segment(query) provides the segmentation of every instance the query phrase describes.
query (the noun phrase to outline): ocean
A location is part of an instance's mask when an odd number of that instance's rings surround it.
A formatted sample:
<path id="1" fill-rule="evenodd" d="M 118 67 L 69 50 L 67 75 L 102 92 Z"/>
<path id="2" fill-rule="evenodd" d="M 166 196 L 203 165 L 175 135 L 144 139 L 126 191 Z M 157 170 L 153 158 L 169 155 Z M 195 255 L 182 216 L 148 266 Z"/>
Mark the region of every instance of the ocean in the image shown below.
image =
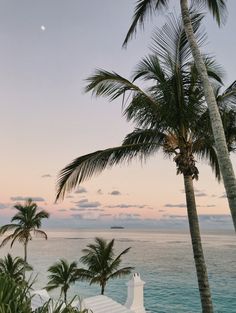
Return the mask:
<path id="1" fill-rule="evenodd" d="M 34 287 L 40 289 L 47 284 L 47 268 L 60 258 L 64 258 L 70 261 L 78 261 L 82 255 L 81 250 L 97 236 L 107 239 L 115 238 L 116 253 L 128 247 L 132 247 L 130 251 L 123 259 L 123 266 L 135 266 L 135 272 L 139 272 L 146 284 L 144 289 L 146 310 L 155 313 L 201 313 L 200 301 L 189 233 L 185 232 L 145 230 L 109 230 L 89 230 L 83 229 L 75 231 L 47 231 L 49 237 L 47 241 L 37 238 L 30 242 L 29 249 L 29 262 L 34 268 L 34 275 L 38 275 Z M 214 305 L 215 313 L 236 313 L 236 242 L 234 232 L 221 232 L 220 234 L 206 233 L 202 235 L 202 239 Z M 121 303 L 125 303 L 127 292 L 126 282 L 130 278 L 126 278 L 111 281 L 108 285 L 105 294 Z M 95 285 L 91 286 L 87 283 L 78 282 L 69 290 L 69 298 L 78 295 L 82 298 L 99 294 L 99 287 Z M 15 255 L 22 255 L 23 249 L 22 245 L 16 244 L 10 251 L 9 246 L 0 249 L 0 257 L 4 256 L 8 251 Z M 52 292 L 53 296 L 59 296 L 59 290 Z"/>

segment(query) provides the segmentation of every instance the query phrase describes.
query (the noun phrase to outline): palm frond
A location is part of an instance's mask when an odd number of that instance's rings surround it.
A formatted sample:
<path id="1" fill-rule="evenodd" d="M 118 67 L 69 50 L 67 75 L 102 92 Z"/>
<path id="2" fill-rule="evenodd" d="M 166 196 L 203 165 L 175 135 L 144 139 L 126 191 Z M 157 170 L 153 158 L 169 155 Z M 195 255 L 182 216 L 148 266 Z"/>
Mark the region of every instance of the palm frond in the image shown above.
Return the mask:
<path id="1" fill-rule="evenodd" d="M 45 234 L 47 233 L 43 231 L 38 229 L 34 229 L 34 234 L 37 236 L 39 236 L 47 240 L 48 238 L 47 234 Z"/>
<path id="2" fill-rule="evenodd" d="M 132 23 L 130 27 L 123 43 L 123 47 L 126 47 L 128 42 L 136 32 L 137 30 L 137 26 L 139 25 L 144 28 L 144 21 L 150 17 L 153 16 L 151 15 L 157 11 L 158 11 L 167 7 L 169 1 L 167 0 L 138 0 L 136 5 Z"/>
<path id="3" fill-rule="evenodd" d="M 59 174 L 57 185 L 57 192 L 56 201 L 60 198 L 64 198 L 65 192 L 69 192 L 79 184 L 85 180 L 91 177 L 100 173 L 107 168 L 110 168 L 115 165 L 122 163 L 126 163 L 130 161 L 135 157 L 139 157 L 141 160 L 152 154 L 156 149 L 157 147 L 154 143 L 153 145 L 136 144 L 134 145 L 124 145 L 94 152 L 77 158 L 64 168 Z"/>
<path id="4" fill-rule="evenodd" d="M 159 131 L 160 130 L 152 129 L 141 129 L 137 128 L 132 132 L 127 135 L 126 136 L 123 142 L 123 145 L 142 145 L 146 146 L 149 144 L 152 149 L 152 145 L 156 146 L 156 150 L 163 146 L 166 135 L 166 134 Z"/>
<path id="5" fill-rule="evenodd" d="M 234 109 L 236 105 L 236 81 L 234 81 L 221 95 L 220 93 L 220 89 L 219 87 L 216 93 L 216 96 L 217 102 L 221 107 L 224 106 L 231 107 L 231 105 Z"/>
<path id="6" fill-rule="evenodd" d="M 15 229 L 19 227 L 19 225 L 17 224 L 7 224 L 0 227 L 0 235 L 2 235 L 6 233 L 8 231 L 14 230 Z"/>
<path id="7" fill-rule="evenodd" d="M 134 269 L 134 267 L 126 267 L 122 268 L 111 274 L 108 278 L 108 279 L 112 279 L 119 278 L 129 275 Z"/>
<path id="8" fill-rule="evenodd" d="M 225 73 L 221 65 L 218 64 L 215 59 L 206 55 L 203 55 L 203 60 L 205 64 L 208 75 L 211 81 L 211 82 L 221 84 L 219 85 L 223 85 L 223 80 Z"/>
<path id="9" fill-rule="evenodd" d="M 89 281 L 94 277 L 94 273 L 88 270 L 82 268 L 78 268 L 80 269 L 77 269 L 76 273 L 79 280 L 82 281 Z"/>
<path id="10" fill-rule="evenodd" d="M 219 26 L 223 23 L 225 22 L 227 15 L 226 0 L 196 0 L 196 3 L 203 4 L 207 7 L 212 14 L 213 16 L 216 20 Z"/>
<path id="11" fill-rule="evenodd" d="M 0 246 L 0 248 L 5 246 L 8 242 L 14 239 L 14 234 L 10 234 L 12 235 L 7 236 L 2 242 Z"/>
<path id="12" fill-rule="evenodd" d="M 89 92 L 92 91 L 92 94 L 96 96 L 102 96 L 106 97 L 111 101 L 112 101 L 122 95 L 123 97 L 123 103 L 124 101 L 124 96 L 127 91 L 141 94 L 146 97 L 149 102 L 154 102 L 154 100 L 150 98 L 147 94 L 136 85 L 132 82 L 114 72 L 109 72 L 101 69 L 97 69 L 94 74 L 87 78 L 86 80 L 88 84 L 85 88 L 85 92 Z"/>
<path id="13" fill-rule="evenodd" d="M 154 54 L 157 55 L 160 60 L 162 65 L 168 68 L 170 72 L 173 72 L 173 69 L 178 66 L 180 68 L 186 65 L 192 58 L 191 50 L 188 41 L 184 28 L 181 17 L 177 18 L 174 14 L 170 14 L 167 19 L 166 23 L 161 29 L 157 28 L 156 29 L 152 37 L 153 43 L 151 47 Z M 192 23 L 193 31 L 198 44 L 200 47 L 206 40 L 206 33 L 200 28 L 201 22 L 203 18 L 203 14 L 191 10 L 190 12 Z"/>

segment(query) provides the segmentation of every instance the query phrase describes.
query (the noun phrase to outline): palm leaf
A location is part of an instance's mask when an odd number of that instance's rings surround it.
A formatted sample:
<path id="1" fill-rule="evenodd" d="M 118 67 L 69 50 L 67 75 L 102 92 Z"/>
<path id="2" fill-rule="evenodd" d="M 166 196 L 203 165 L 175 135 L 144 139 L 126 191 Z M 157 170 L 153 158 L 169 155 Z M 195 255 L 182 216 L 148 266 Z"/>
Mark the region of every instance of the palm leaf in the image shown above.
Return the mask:
<path id="1" fill-rule="evenodd" d="M 16 228 L 20 226 L 17 224 L 7 224 L 0 227 L 0 235 L 2 235 L 6 233 L 8 231 L 14 230 Z"/>
<path id="2" fill-rule="evenodd" d="M 46 239 L 47 241 L 48 237 L 47 235 L 46 232 L 43 231 L 38 229 L 34 229 L 34 234 L 37 236 L 39 236 Z"/>
<path id="3" fill-rule="evenodd" d="M 161 9 L 162 9 L 166 8 L 169 1 L 167 0 L 138 0 L 136 5 L 132 23 L 125 38 L 123 45 L 123 47 L 126 47 L 128 42 L 133 36 L 136 32 L 137 31 L 137 27 L 139 24 L 142 28 L 144 25 L 144 21 L 150 17 L 152 16 L 152 14 Z"/>
<path id="4" fill-rule="evenodd" d="M 195 2 L 200 2 L 200 4 L 202 3 L 209 8 L 209 9 L 213 16 L 216 20 L 219 26 L 225 21 L 227 13 L 226 2 L 225 0 L 198 0 Z"/>
<path id="5" fill-rule="evenodd" d="M 134 267 L 126 267 L 122 268 L 111 274 L 108 278 L 108 279 L 112 279 L 119 278 L 129 275 L 134 269 Z"/>
<path id="6" fill-rule="evenodd" d="M 151 145 L 135 144 L 137 145 L 124 145 L 117 147 L 97 151 L 77 158 L 71 163 L 61 170 L 57 184 L 57 192 L 56 201 L 60 198 L 64 197 L 66 191 L 69 192 L 79 184 L 85 180 L 91 177 L 100 173 L 107 168 L 110 168 L 115 165 L 131 161 L 134 157 L 138 157 L 141 159 L 145 159 L 147 156 L 152 154 L 157 148 L 155 144 Z"/>

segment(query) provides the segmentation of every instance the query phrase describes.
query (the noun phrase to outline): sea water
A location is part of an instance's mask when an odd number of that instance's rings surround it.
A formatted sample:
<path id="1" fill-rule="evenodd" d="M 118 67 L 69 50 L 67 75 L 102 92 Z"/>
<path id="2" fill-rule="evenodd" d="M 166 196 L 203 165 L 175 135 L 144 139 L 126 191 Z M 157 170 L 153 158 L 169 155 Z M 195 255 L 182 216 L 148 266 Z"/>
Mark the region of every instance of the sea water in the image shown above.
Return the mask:
<path id="1" fill-rule="evenodd" d="M 34 275 L 38 273 L 34 288 L 43 288 L 47 283 L 47 268 L 60 258 L 64 258 L 71 262 L 75 260 L 78 261 L 82 254 L 81 250 L 97 236 L 107 239 L 115 238 L 116 254 L 128 247 L 132 248 L 123 259 L 123 266 L 135 266 L 135 271 L 141 274 L 142 279 L 146 282 L 144 292 L 146 310 L 155 313 L 201 313 L 200 301 L 189 233 L 172 232 L 166 231 L 162 233 L 152 230 L 105 230 L 48 231 L 49 239 L 46 241 L 42 239 L 33 239 L 29 246 L 29 262 L 34 268 Z M 217 313 L 236 313 L 236 239 L 234 233 L 208 234 L 202 236 L 203 245 L 215 311 Z M 127 295 L 126 283 L 129 277 L 122 279 L 117 279 L 108 283 L 105 293 L 120 303 L 124 303 Z M 78 294 L 82 298 L 98 294 L 100 290 L 98 286 L 82 282 L 76 282 L 69 291 L 70 298 Z M 23 248 L 17 243 L 11 252 L 15 255 L 22 255 Z M 0 258 L 9 250 L 9 246 L 0 250 Z M 59 291 L 55 290 L 51 295 L 58 296 Z"/>

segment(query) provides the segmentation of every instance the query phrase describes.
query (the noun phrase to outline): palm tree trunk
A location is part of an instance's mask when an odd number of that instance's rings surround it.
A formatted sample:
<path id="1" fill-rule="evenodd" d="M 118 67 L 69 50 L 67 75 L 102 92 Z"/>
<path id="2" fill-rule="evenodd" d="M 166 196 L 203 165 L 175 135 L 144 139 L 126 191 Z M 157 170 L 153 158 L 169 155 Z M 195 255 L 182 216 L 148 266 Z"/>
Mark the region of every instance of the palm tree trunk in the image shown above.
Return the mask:
<path id="1" fill-rule="evenodd" d="M 226 143 L 224 131 L 222 121 L 212 87 L 210 83 L 205 65 L 199 48 L 194 35 L 192 26 L 191 22 L 191 18 L 189 13 L 188 0 L 180 0 L 182 16 L 184 27 L 191 49 L 195 63 L 203 84 L 205 97 L 209 110 L 211 122 L 219 164 L 227 196 L 235 230 L 236 232 L 236 182 L 233 167 L 229 155 Z"/>
<path id="2" fill-rule="evenodd" d="M 202 311 L 204 313 L 213 313 L 213 306 L 211 296 L 210 288 L 208 280 L 207 270 L 204 258 L 204 255 L 202 247 L 198 218 L 196 207 L 192 176 L 188 175 L 184 175 L 184 180 L 186 199 L 188 215 L 189 226 L 190 230 L 192 245 L 193 252 L 196 270 L 198 281 L 199 290 L 201 299 Z"/>
<path id="3" fill-rule="evenodd" d="M 25 241 L 24 246 L 24 260 L 26 264 L 27 262 L 27 247 L 28 241 Z"/>
<path id="4" fill-rule="evenodd" d="M 103 283 L 101 285 L 101 295 L 104 295 L 105 287 L 105 285 L 107 284 Z"/>
<path id="5" fill-rule="evenodd" d="M 27 249 L 28 241 L 27 239 L 24 243 L 24 261 L 23 276 L 25 280 L 26 269 L 27 259 Z"/>
<path id="6" fill-rule="evenodd" d="M 67 291 L 64 291 L 64 301 L 67 306 Z"/>

